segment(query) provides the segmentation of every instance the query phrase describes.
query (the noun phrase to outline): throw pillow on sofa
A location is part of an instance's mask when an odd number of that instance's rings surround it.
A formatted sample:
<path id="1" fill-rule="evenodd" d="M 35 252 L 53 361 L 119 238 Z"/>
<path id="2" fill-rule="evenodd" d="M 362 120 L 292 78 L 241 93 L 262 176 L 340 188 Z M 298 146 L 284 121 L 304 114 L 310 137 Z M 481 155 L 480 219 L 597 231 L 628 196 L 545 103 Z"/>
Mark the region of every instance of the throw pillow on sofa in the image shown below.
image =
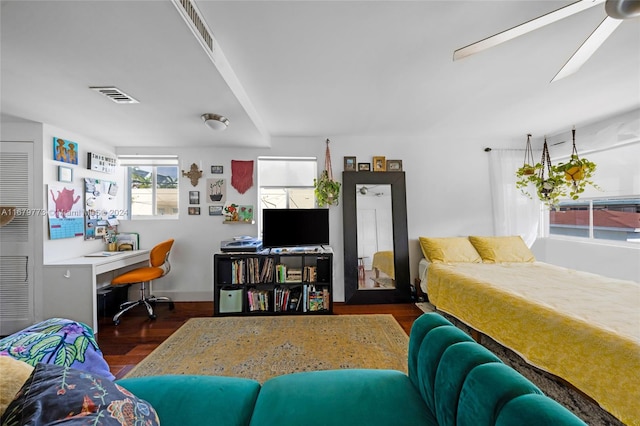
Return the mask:
<path id="1" fill-rule="evenodd" d="M 32 372 L 34 367 L 8 356 L 0 356 L 0 416 L 2 416 L 6 409 Z"/>
<path id="2" fill-rule="evenodd" d="M 70 367 L 97 374 L 110 380 L 115 380 L 99 348 L 93 331 L 88 325 L 67 319 L 59 318 L 53 318 L 38 323 L 15 333 L 0 340 L 0 354 L 5 354 L 33 366 L 39 363 L 47 363 Z"/>
<path id="3" fill-rule="evenodd" d="M 108 379 L 79 370 L 50 364 L 38 364 L 8 407 L 0 420 L 3 425 L 9 426 L 27 424 L 50 424 L 69 425 L 80 424 L 122 425 L 143 424 L 149 426 L 160 424 L 155 410 L 149 403 L 136 397 L 125 389 Z"/>

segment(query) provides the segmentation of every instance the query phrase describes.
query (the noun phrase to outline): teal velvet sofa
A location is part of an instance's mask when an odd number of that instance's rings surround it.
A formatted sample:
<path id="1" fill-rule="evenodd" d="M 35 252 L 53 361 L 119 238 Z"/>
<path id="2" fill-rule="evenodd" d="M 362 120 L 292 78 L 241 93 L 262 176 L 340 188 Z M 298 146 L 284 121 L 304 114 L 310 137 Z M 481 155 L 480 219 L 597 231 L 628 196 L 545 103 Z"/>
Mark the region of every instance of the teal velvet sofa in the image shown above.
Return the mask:
<path id="1" fill-rule="evenodd" d="M 254 426 L 345 425 L 467 425 L 471 426 L 494 425 L 504 426 L 585 425 L 579 418 L 545 395 L 523 376 L 504 364 L 494 355 L 438 314 L 428 312 L 414 322 L 409 340 L 408 374 L 392 370 L 349 369 L 295 373 L 272 378 L 262 384 L 250 379 L 206 376 L 163 376 L 122 379 L 117 382 L 132 393 L 150 403 L 156 410 L 163 425 L 250 425 Z"/>

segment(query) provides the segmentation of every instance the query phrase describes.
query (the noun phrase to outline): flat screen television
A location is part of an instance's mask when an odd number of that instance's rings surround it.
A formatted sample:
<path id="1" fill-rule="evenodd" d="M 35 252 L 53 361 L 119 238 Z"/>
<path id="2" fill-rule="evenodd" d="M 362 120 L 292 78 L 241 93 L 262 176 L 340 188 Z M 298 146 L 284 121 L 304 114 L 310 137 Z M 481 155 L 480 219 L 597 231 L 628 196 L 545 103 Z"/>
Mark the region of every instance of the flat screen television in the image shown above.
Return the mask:
<path id="1" fill-rule="evenodd" d="M 329 216 L 328 209 L 264 209 L 262 226 L 263 230 L 262 241 L 263 247 L 270 248 L 304 246 L 316 246 L 329 244 Z"/>

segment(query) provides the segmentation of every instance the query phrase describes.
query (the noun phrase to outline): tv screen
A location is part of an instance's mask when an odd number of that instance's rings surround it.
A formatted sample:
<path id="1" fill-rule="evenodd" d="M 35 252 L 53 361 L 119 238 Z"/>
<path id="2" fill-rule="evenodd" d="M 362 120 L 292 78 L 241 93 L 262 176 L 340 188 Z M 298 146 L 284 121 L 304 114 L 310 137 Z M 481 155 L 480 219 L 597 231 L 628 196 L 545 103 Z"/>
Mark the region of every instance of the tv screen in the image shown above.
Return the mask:
<path id="1" fill-rule="evenodd" d="M 329 218 L 328 209 L 263 209 L 263 235 L 262 237 L 263 247 L 269 248 L 303 246 L 329 245 Z"/>

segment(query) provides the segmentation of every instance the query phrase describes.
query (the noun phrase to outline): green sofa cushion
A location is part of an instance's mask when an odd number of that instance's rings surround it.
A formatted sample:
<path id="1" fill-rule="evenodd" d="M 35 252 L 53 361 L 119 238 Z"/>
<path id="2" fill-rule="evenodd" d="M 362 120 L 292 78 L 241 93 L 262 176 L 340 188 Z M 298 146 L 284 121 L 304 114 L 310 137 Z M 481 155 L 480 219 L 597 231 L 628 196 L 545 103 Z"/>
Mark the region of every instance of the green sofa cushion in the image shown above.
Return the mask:
<path id="1" fill-rule="evenodd" d="M 258 397 L 251 422 L 252 426 L 294 426 L 345 425 L 356 426 L 361 425 L 374 426 L 437 425 L 435 417 L 429 412 L 419 393 L 404 373 L 392 370 L 344 369 L 296 373 L 269 379 L 263 385 Z"/>
<path id="2" fill-rule="evenodd" d="M 498 414 L 509 401 L 521 395 L 534 393 L 543 394 L 538 388 L 517 372 L 503 363 L 486 363 L 472 369 L 465 380 L 461 391 L 458 405 L 457 426 L 494 425 Z"/>
<path id="3" fill-rule="evenodd" d="M 528 394 L 517 397 L 506 403 L 498 415 L 495 426 L 508 426 L 516 424 L 519 426 L 586 426 L 586 424 L 558 403 L 550 398 L 537 394 Z"/>
<path id="4" fill-rule="evenodd" d="M 486 348 L 474 342 L 460 342 L 452 345 L 445 350 L 441 358 L 436 374 L 434 387 L 435 391 L 435 412 L 440 426 L 455 426 L 457 422 L 457 414 L 458 402 L 464 382 L 469 372 L 476 366 L 491 362 L 501 363 L 500 359 Z"/>
<path id="5" fill-rule="evenodd" d="M 163 426 L 198 426 L 209 423 L 218 426 L 240 426 L 248 425 L 260 388 L 259 381 L 241 378 L 214 376 L 167 375 L 165 376 L 140 377 L 117 380 L 117 383 L 135 395 L 149 402 L 155 409 Z"/>
<path id="6" fill-rule="evenodd" d="M 474 342 L 471 337 L 458 328 L 452 325 L 435 328 L 427 333 L 422 343 L 418 357 L 418 373 L 419 389 L 425 402 L 428 406 L 432 413 L 436 413 L 434 398 L 435 392 L 434 387 L 436 374 L 442 355 L 448 347 L 459 342 Z"/>
<path id="7" fill-rule="evenodd" d="M 425 313 L 415 320 L 411 328 L 408 351 L 408 375 L 413 382 L 414 386 L 419 387 L 417 369 L 418 355 L 421 344 L 428 332 L 437 327 L 448 325 L 452 325 L 449 321 L 442 316 L 436 313 Z"/>

